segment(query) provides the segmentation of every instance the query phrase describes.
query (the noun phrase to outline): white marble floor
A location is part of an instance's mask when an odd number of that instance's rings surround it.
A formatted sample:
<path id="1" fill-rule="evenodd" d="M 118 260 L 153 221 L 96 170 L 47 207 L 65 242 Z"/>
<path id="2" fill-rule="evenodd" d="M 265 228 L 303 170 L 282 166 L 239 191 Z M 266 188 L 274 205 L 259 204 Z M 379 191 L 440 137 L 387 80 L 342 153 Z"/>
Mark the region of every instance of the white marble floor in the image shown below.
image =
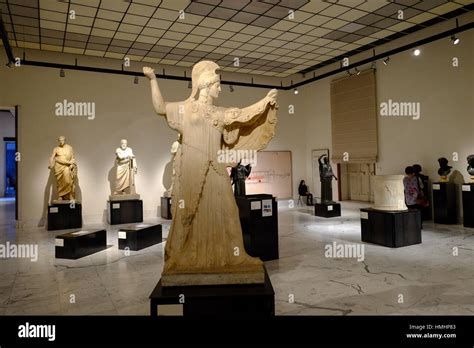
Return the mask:
<path id="1" fill-rule="evenodd" d="M 276 293 L 276 313 L 280 315 L 342 315 L 401 314 L 474 314 L 474 229 L 424 223 L 423 244 L 394 249 L 360 242 L 359 208 L 368 204 L 349 202 L 342 204 L 343 215 L 339 218 L 326 219 L 313 216 L 311 207 L 285 209 L 286 203 L 280 203 L 279 211 L 280 259 L 265 263 Z M 163 243 L 137 252 L 131 251 L 129 256 L 117 248 L 118 227 L 107 227 L 109 249 L 78 260 L 54 259 L 54 237 L 64 231 L 49 232 L 42 229 L 15 231 L 13 202 L 0 202 L 0 243 L 32 244 L 37 243 L 39 247 L 39 257 L 37 263 L 24 259 L 0 259 L 0 314 L 15 315 L 54 314 L 89 314 L 149 315 L 148 297 L 159 279 L 163 263 Z M 325 258 L 325 246 L 334 242 L 341 244 L 364 244 L 365 260 L 360 262 L 353 258 Z M 162 222 L 166 231 L 170 223 L 157 218 L 154 222 Z M 456 246 L 459 255 L 452 255 Z M 88 229 L 102 226 L 84 226 Z"/>

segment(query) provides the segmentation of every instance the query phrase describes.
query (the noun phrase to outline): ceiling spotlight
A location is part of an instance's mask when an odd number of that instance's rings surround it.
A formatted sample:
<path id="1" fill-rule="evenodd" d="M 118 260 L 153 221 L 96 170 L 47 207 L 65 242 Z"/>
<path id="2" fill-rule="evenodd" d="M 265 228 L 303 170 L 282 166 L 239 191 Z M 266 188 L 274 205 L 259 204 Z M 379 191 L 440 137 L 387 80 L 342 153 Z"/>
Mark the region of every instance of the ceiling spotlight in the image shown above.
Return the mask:
<path id="1" fill-rule="evenodd" d="M 229 85 L 229 88 L 230 92 L 234 92 L 234 87 L 231 85 Z"/>
<path id="2" fill-rule="evenodd" d="M 138 84 L 139 81 L 138 76 L 135 76 L 134 80 L 134 84 Z"/>
<path id="3" fill-rule="evenodd" d="M 296 96 L 299 92 L 297 88 L 294 89 L 294 93 Z"/>
<path id="4" fill-rule="evenodd" d="M 360 75 L 361 71 L 356 68 L 355 67 L 355 72 L 357 76 Z"/>
<path id="5" fill-rule="evenodd" d="M 421 54 L 421 50 L 417 48 L 413 51 L 413 53 L 415 56 L 419 56 Z"/>
<path id="6" fill-rule="evenodd" d="M 385 65 L 389 65 L 388 64 L 390 61 L 390 57 L 389 56 L 387 57 L 383 60 L 383 64 Z"/>
<path id="7" fill-rule="evenodd" d="M 65 77 L 65 73 L 64 69 L 60 69 L 60 77 Z"/>
<path id="8" fill-rule="evenodd" d="M 460 40 L 459 38 L 454 35 L 452 37 L 451 35 L 451 40 L 454 45 L 455 45 L 459 44 Z"/>

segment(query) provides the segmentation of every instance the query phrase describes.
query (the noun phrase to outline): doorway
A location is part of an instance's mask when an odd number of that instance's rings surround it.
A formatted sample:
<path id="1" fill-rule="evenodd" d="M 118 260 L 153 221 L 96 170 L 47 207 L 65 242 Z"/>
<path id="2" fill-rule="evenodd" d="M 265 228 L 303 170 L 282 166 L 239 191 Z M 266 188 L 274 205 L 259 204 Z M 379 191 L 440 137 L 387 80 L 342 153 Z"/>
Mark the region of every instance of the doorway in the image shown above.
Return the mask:
<path id="1" fill-rule="evenodd" d="M 341 200 L 348 200 L 368 202 L 374 202 L 374 187 L 375 163 L 341 163 L 338 168 L 341 179 L 340 185 L 341 191 Z"/>
<path id="2" fill-rule="evenodd" d="M 15 220 L 18 220 L 18 157 L 17 141 L 18 129 L 18 107 L 0 107 L 0 195 L 0 214 L 3 224 L 8 225 L 15 224 Z"/>

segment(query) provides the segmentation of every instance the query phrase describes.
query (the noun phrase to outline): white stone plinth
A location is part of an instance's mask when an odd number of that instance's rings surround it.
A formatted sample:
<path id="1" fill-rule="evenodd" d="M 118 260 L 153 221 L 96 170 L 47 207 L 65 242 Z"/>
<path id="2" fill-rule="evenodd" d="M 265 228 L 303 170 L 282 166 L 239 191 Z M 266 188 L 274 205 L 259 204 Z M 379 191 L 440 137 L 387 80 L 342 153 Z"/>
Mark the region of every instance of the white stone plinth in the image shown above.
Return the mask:
<path id="1" fill-rule="evenodd" d="M 374 177 L 374 204 L 373 209 L 388 211 L 403 211 L 408 209 L 405 203 L 403 179 L 404 175 L 378 175 Z"/>

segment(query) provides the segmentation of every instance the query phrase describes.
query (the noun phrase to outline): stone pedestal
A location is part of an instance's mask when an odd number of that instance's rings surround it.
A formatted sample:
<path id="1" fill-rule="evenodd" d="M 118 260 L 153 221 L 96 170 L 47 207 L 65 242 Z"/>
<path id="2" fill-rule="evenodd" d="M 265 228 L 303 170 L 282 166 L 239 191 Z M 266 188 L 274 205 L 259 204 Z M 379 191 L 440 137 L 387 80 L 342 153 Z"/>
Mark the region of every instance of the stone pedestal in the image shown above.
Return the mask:
<path id="1" fill-rule="evenodd" d="M 273 317 L 275 313 L 275 309 L 274 290 L 268 275 L 265 270 L 265 281 L 261 284 L 229 285 L 177 286 L 169 287 L 163 286 L 160 280 L 150 296 L 150 312 L 151 316 L 163 316 L 168 315 L 199 319 L 201 318 L 252 319 Z"/>
<path id="2" fill-rule="evenodd" d="M 445 224 L 457 224 L 457 207 L 456 190 L 456 186 L 454 183 L 444 182 L 438 182 L 432 184 L 433 196 L 433 203 L 434 219 L 434 223 Z"/>
<path id="3" fill-rule="evenodd" d="M 118 245 L 121 250 L 128 248 L 130 250 L 140 250 L 156 244 L 162 243 L 162 225 L 160 224 L 155 225 L 149 224 L 136 224 L 138 225 L 128 226 L 120 229 L 118 233 Z"/>
<path id="4" fill-rule="evenodd" d="M 60 203 L 54 203 L 48 206 L 48 214 L 47 229 L 48 231 L 55 230 L 59 230 L 77 228 L 82 228 L 82 207 L 81 203 L 75 202 L 76 203 L 68 202 L 62 202 Z"/>
<path id="5" fill-rule="evenodd" d="M 407 211 L 407 207 L 405 203 L 403 179 L 404 175 L 378 175 L 374 177 L 374 204 L 373 209 L 383 211 Z"/>
<path id="6" fill-rule="evenodd" d="M 56 236 L 55 241 L 55 252 L 56 258 L 77 259 L 106 249 L 106 230 L 101 230 L 97 231 L 80 231 L 72 232 Z"/>
<path id="7" fill-rule="evenodd" d="M 112 225 L 119 224 L 134 223 L 143 222 L 143 204 L 142 200 L 117 200 L 115 201 L 108 201 L 108 223 Z"/>
<path id="8" fill-rule="evenodd" d="M 279 258 L 278 230 L 278 209 L 275 197 L 269 194 L 256 194 L 236 197 L 236 201 L 239 208 L 239 213 L 243 236 L 245 250 L 251 256 L 258 257 L 263 261 L 274 260 Z M 269 205 L 266 208 L 265 204 Z"/>
<path id="9" fill-rule="evenodd" d="M 474 183 L 462 184 L 462 194 L 464 227 L 474 227 Z"/>
<path id="10" fill-rule="evenodd" d="M 421 222 L 420 211 L 415 209 L 404 211 L 382 211 L 369 208 L 361 209 L 361 240 L 367 242 L 393 248 L 419 244 L 422 242 L 421 229 Z"/>
<path id="11" fill-rule="evenodd" d="M 172 219 L 171 206 L 171 198 L 169 197 L 162 196 L 161 199 L 161 208 L 160 206 L 161 213 L 161 217 L 164 219 L 168 219 L 168 220 Z"/>
<path id="12" fill-rule="evenodd" d="M 341 216 L 341 207 L 339 203 L 333 202 L 332 203 L 328 202 L 324 202 L 322 203 L 316 203 L 315 206 L 315 216 L 324 217 L 326 218 L 337 217 Z"/>

